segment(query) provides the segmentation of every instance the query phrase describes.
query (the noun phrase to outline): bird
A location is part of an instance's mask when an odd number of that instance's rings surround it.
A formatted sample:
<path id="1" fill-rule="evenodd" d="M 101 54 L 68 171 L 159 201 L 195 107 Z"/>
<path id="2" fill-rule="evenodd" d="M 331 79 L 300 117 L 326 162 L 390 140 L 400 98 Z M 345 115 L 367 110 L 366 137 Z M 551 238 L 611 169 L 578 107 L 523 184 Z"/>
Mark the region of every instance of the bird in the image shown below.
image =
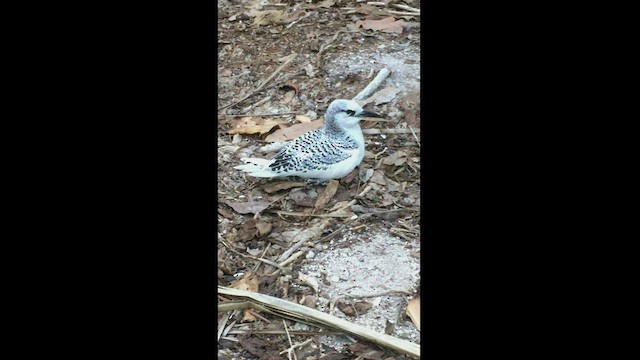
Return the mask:
<path id="1" fill-rule="evenodd" d="M 377 113 L 365 110 L 355 101 L 344 99 L 336 99 L 327 108 L 324 119 L 324 124 L 316 130 L 305 133 L 289 142 L 271 159 L 249 158 L 241 158 L 244 164 L 233 167 L 247 173 L 251 176 L 265 178 L 296 176 L 304 179 L 313 184 L 321 184 L 332 179 L 339 179 L 346 176 L 362 162 L 365 152 L 364 137 L 359 123 L 363 117 L 382 117 Z"/>

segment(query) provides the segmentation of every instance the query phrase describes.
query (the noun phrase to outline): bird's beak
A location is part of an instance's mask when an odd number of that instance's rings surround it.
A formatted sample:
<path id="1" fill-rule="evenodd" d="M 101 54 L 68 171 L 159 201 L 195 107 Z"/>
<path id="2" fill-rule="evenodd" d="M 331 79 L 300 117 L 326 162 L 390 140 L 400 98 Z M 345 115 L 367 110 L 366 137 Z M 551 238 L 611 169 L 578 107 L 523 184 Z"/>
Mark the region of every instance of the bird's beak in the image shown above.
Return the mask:
<path id="1" fill-rule="evenodd" d="M 378 114 L 377 113 L 364 110 L 357 115 L 359 117 L 374 117 L 378 118 L 382 117 Z"/>

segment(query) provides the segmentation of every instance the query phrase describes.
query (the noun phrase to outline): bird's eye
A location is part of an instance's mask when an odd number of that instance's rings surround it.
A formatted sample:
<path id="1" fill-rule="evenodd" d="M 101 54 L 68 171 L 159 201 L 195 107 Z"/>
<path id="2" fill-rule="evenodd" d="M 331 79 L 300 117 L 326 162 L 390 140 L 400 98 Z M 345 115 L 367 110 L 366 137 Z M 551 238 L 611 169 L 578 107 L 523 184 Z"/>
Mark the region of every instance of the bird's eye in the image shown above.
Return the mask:
<path id="1" fill-rule="evenodd" d="M 345 110 L 346 113 L 350 116 L 351 116 L 355 115 L 355 111 L 351 110 Z"/>

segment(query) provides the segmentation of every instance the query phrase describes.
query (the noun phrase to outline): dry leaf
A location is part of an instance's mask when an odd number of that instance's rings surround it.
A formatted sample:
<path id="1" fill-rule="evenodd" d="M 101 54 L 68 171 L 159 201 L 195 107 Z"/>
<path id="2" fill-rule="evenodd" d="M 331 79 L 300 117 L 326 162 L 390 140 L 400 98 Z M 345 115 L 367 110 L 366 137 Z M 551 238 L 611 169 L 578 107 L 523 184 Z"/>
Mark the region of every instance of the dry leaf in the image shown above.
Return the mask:
<path id="1" fill-rule="evenodd" d="M 268 222 L 263 220 L 253 219 L 249 219 L 243 223 L 236 236 L 239 241 L 246 241 L 251 239 L 255 237 L 260 237 L 265 235 L 269 233 L 272 229 L 272 225 Z"/>
<path id="2" fill-rule="evenodd" d="M 404 152 L 400 150 L 388 156 L 383 159 L 383 164 L 388 165 L 400 166 L 404 164 L 407 160 L 407 153 Z"/>
<path id="3" fill-rule="evenodd" d="M 356 342 L 358 343 L 353 344 L 348 347 L 351 352 L 356 356 L 363 359 L 378 360 L 382 360 L 385 352 L 381 350 L 373 344 L 361 342 Z"/>
<path id="4" fill-rule="evenodd" d="M 395 328 L 395 323 L 391 322 L 388 320 L 386 321 L 385 330 L 385 334 L 390 335 L 392 334 Z"/>
<path id="5" fill-rule="evenodd" d="M 259 280 L 257 275 L 251 271 L 247 271 L 241 279 L 232 281 L 229 286 L 229 287 L 241 290 L 244 290 L 254 292 L 258 292 L 259 284 Z"/>
<path id="6" fill-rule="evenodd" d="M 221 207 L 218 208 L 218 213 L 224 217 L 231 220 L 235 219 L 235 217 L 234 215 L 223 208 Z"/>
<path id="7" fill-rule="evenodd" d="M 375 170 L 369 181 L 370 182 L 381 185 L 386 185 L 386 183 L 384 173 L 382 170 Z"/>
<path id="8" fill-rule="evenodd" d="M 289 194 L 289 199 L 293 201 L 296 205 L 308 207 L 314 207 L 314 200 L 317 196 L 313 196 L 309 194 L 303 189 L 298 188 L 293 190 Z"/>
<path id="9" fill-rule="evenodd" d="M 337 2 L 334 0 L 325 0 L 317 4 L 317 7 L 328 8 L 329 8 L 335 4 Z"/>
<path id="10" fill-rule="evenodd" d="M 341 301 L 340 301 L 336 303 L 336 307 L 342 312 L 346 315 L 352 317 L 356 316 L 356 314 L 353 307 L 351 305 Z"/>
<path id="11" fill-rule="evenodd" d="M 314 207 L 317 209 L 322 209 L 333 197 L 337 191 L 339 183 L 340 182 L 332 178 L 329 182 L 323 191 L 318 197 Z"/>
<path id="12" fill-rule="evenodd" d="M 266 26 L 272 24 L 287 24 L 289 21 L 288 15 L 287 15 L 281 10 L 273 10 L 257 11 L 252 9 L 252 10 L 246 14 L 251 17 L 255 17 L 253 22 L 251 26 L 256 27 L 262 26 Z"/>
<path id="13" fill-rule="evenodd" d="M 247 309 L 248 310 L 244 310 L 244 314 L 242 320 L 241 318 L 241 323 L 250 322 L 255 322 L 256 320 L 255 316 Z"/>
<path id="14" fill-rule="evenodd" d="M 266 209 L 272 202 L 266 201 L 253 201 L 238 203 L 234 203 L 227 201 L 225 203 L 234 209 L 237 213 L 244 214 L 252 213 L 255 214 L 260 212 Z"/>
<path id="15" fill-rule="evenodd" d="M 413 299 L 407 304 L 407 308 L 406 313 L 412 321 L 416 326 L 419 331 L 420 329 L 420 297 L 418 297 Z"/>
<path id="16" fill-rule="evenodd" d="M 366 99 L 362 100 L 358 102 L 362 107 L 372 102 L 376 105 L 387 103 L 394 99 L 396 95 L 399 91 L 399 89 L 392 86 L 390 86 L 376 92 L 370 97 Z"/>
<path id="17" fill-rule="evenodd" d="M 295 120 L 300 122 L 301 123 L 307 123 L 312 121 L 313 120 L 309 117 L 305 115 L 296 115 L 295 118 Z"/>
<path id="18" fill-rule="evenodd" d="M 303 182 L 284 181 L 281 181 L 277 182 L 269 183 L 264 186 L 263 185 L 263 190 L 268 193 L 272 193 L 281 190 L 289 189 L 295 187 L 302 187 L 306 184 Z"/>
<path id="19" fill-rule="evenodd" d="M 294 139 L 307 132 L 318 129 L 324 124 L 324 120 L 317 120 L 306 123 L 299 123 L 283 129 L 279 129 L 265 138 L 265 142 L 288 141 Z"/>
<path id="20" fill-rule="evenodd" d="M 365 183 L 370 180 L 374 173 L 374 171 L 373 169 L 369 169 L 361 168 L 359 173 L 360 181 L 363 183 Z"/>
<path id="21" fill-rule="evenodd" d="M 265 118 L 259 117 L 242 117 L 234 119 L 231 123 L 231 127 L 228 131 L 229 134 L 251 134 L 258 133 L 263 134 L 268 132 L 277 125 L 282 124 L 282 122 L 266 117 Z"/>
<path id="22" fill-rule="evenodd" d="M 403 20 L 398 20 L 396 21 L 394 17 L 389 17 L 379 20 L 360 20 L 356 21 L 356 26 L 358 27 L 362 26 L 364 29 L 368 29 L 388 33 L 402 33 L 403 29 L 403 26 L 406 22 Z"/>
<path id="23" fill-rule="evenodd" d="M 315 293 L 318 293 L 319 289 L 319 284 L 317 280 L 316 279 L 301 272 L 300 271 L 298 275 L 300 281 L 308 285 L 314 289 Z"/>
<path id="24" fill-rule="evenodd" d="M 255 227 L 258 231 L 257 234 L 259 237 L 267 234 L 271 232 L 272 227 L 271 223 L 262 220 L 258 220 L 255 225 Z"/>
<path id="25" fill-rule="evenodd" d="M 361 315 L 366 313 L 373 305 L 370 303 L 366 301 L 359 301 L 354 304 L 354 306 L 356 311 L 358 315 Z"/>

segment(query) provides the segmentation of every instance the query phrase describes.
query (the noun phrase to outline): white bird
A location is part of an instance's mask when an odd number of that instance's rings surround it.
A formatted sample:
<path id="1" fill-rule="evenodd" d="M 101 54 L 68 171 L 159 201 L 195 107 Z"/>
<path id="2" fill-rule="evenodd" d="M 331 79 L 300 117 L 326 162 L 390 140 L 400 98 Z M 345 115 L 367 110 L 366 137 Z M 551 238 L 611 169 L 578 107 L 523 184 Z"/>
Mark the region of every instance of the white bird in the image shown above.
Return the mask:
<path id="1" fill-rule="evenodd" d="M 273 177 L 296 176 L 318 183 L 331 179 L 339 179 L 347 175 L 362 162 L 365 152 L 364 136 L 358 122 L 364 117 L 381 117 L 378 114 L 364 110 L 356 102 L 351 100 L 340 99 L 332 102 L 327 109 L 324 119 L 324 125 L 316 130 L 308 132 L 291 141 L 277 153 L 273 159 L 246 158 L 240 159 L 246 164 L 233 167 L 255 177 Z"/>

